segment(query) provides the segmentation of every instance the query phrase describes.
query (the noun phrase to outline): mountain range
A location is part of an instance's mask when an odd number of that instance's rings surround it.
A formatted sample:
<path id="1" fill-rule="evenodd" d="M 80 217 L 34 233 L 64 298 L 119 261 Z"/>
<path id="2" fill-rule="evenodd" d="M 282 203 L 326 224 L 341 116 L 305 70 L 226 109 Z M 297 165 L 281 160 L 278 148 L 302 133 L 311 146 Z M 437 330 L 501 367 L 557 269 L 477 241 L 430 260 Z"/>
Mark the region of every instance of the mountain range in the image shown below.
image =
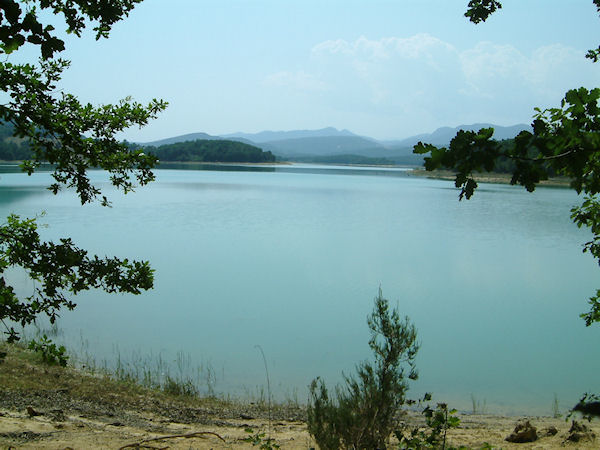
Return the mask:
<path id="1" fill-rule="evenodd" d="M 441 127 L 431 133 L 421 134 L 398 140 L 382 141 L 372 138 L 358 135 L 346 130 L 341 130 L 331 127 L 316 130 L 262 131 L 258 133 L 244 133 L 240 132 L 218 136 L 214 136 L 204 133 L 193 133 L 141 144 L 145 146 L 158 146 L 194 140 L 232 140 L 247 143 L 271 152 L 281 159 L 309 161 L 311 157 L 318 158 L 329 156 L 335 156 L 339 159 L 343 155 L 351 155 L 375 158 L 385 158 L 391 162 L 398 164 L 421 164 L 423 159 L 422 155 L 413 155 L 412 147 L 420 141 L 446 147 L 459 130 L 477 131 L 481 128 L 494 127 L 494 138 L 498 140 L 513 138 L 520 132 L 524 130 L 531 131 L 531 126 L 524 124 L 519 124 L 507 127 L 484 123 L 470 124 L 453 127 Z"/>

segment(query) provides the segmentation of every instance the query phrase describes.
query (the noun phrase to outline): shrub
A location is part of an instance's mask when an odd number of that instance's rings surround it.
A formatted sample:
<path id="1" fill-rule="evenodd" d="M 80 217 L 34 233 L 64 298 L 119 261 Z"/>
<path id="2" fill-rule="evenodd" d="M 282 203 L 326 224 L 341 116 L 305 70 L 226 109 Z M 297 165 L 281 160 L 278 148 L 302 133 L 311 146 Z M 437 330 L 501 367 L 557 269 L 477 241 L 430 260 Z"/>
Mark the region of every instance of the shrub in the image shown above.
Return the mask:
<path id="1" fill-rule="evenodd" d="M 427 429 L 423 429 L 418 426 L 412 427 L 407 434 L 405 432 L 409 427 L 402 427 L 394 432 L 402 449 L 424 449 L 428 448 L 437 449 L 446 449 L 450 450 L 456 447 L 446 447 L 446 441 L 447 429 L 456 428 L 460 425 L 460 419 L 455 416 L 457 409 L 449 409 L 446 403 L 438 403 L 434 410 L 430 404 L 432 397 L 430 393 L 426 393 L 421 401 L 419 401 L 419 405 L 425 405 L 422 411 L 422 415 L 424 416 Z"/>
<path id="2" fill-rule="evenodd" d="M 42 338 L 38 341 L 34 339 L 29 342 L 28 348 L 33 351 L 41 355 L 43 361 L 48 364 L 56 364 L 65 367 L 69 358 L 66 354 L 66 349 L 62 345 L 58 347 L 44 334 Z"/>
<path id="3" fill-rule="evenodd" d="M 374 301 L 374 309 L 367 319 L 371 334 L 369 345 L 374 354 L 374 362 L 363 362 L 357 365 L 355 376 L 344 376 L 345 385 L 335 387 L 335 398 L 331 398 L 324 382 L 317 377 L 310 385 L 310 400 L 308 408 L 308 429 L 321 449 L 356 448 L 384 448 L 393 430 L 395 429 L 400 408 L 405 403 L 405 395 L 408 388 L 407 379 L 417 380 L 417 373 L 414 362 L 419 346 L 416 340 L 416 330 L 407 317 L 402 320 L 397 309 L 389 310 L 388 300 L 384 299 L 380 288 L 378 294 Z"/>

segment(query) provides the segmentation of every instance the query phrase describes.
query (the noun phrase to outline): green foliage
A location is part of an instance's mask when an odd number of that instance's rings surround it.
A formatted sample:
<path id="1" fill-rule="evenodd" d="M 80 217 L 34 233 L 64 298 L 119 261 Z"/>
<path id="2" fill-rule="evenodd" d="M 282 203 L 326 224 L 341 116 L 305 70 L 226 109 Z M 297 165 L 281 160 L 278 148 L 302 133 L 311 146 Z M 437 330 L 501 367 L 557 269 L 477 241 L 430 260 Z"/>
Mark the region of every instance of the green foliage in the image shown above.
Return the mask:
<path id="1" fill-rule="evenodd" d="M 175 379 L 168 375 L 167 375 L 163 383 L 162 390 L 166 393 L 172 395 L 188 397 L 196 397 L 200 394 L 197 388 L 191 380 L 179 380 Z"/>
<path id="2" fill-rule="evenodd" d="M 48 364 L 58 364 L 64 368 L 67 364 L 68 358 L 65 347 L 61 345 L 58 347 L 45 335 L 38 341 L 34 339 L 29 342 L 28 348 L 36 353 L 40 354 L 44 362 Z"/>
<path id="3" fill-rule="evenodd" d="M 434 410 L 429 403 L 432 395 L 427 392 L 419 403 L 425 405 L 422 411 L 428 429 L 424 430 L 419 427 L 413 427 L 407 435 L 404 429 L 394 431 L 400 444 L 400 448 L 407 449 L 437 448 L 446 449 L 451 449 L 455 447 L 446 447 L 446 439 L 447 429 L 456 428 L 460 425 L 460 419 L 455 416 L 457 409 L 448 409 L 447 404 L 438 402 Z"/>
<path id="4" fill-rule="evenodd" d="M 154 179 L 152 170 L 157 159 L 116 140 L 115 134 L 133 125 L 143 126 L 167 106 L 165 102 L 154 100 L 145 106 L 126 98 L 115 104 L 95 106 L 81 103 L 75 96 L 57 89 L 63 71 L 69 67 L 69 61 L 55 58 L 55 54 L 65 49 L 64 41 L 55 35 L 53 26 L 39 21 L 50 12 L 64 19 L 67 32 L 79 36 L 87 26 L 92 26 L 97 38 L 107 37 L 112 25 L 126 16 L 140 0 L 123 0 L 108 2 L 100 0 L 2 0 L 0 4 L 0 55 L 6 55 L 0 63 L 0 90 L 4 92 L 8 100 L 0 106 L 0 122 L 4 131 L 10 127 L 15 142 L 26 143 L 29 153 L 21 168 L 30 175 L 44 162 L 52 163 L 54 181 L 49 188 L 56 195 L 63 187 L 74 188 L 83 204 L 99 199 L 104 206 L 110 203 L 97 186 L 91 184 L 87 171 L 91 168 L 100 168 L 109 172 L 111 183 L 125 193 Z M 153 275 L 148 263 L 108 258 L 88 257 L 86 252 L 74 246 L 70 239 L 64 238 L 57 244 L 40 240 L 34 220 L 10 216 L 0 228 L 0 319 L 8 330 L 9 341 L 17 341 L 18 335 L 4 320 L 10 320 L 24 325 L 30 323 L 40 314 L 48 314 L 52 323 L 61 307 L 71 309 L 76 305 L 65 297 L 65 291 L 73 294 L 92 288 L 101 288 L 108 292 L 128 292 L 136 294 L 153 286 Z M 33 295 L 22 299 L 18 298 L 4 276 L 5 270 L 11 267 L 23 268 L 36 284 Z M 9 62 L 10 56 L 26 43 L 39 47 L 41 56 L 37 64 Z M 13 152 L 10 157 L 18 160 L 21 156 Z"/>
<path id="5" fill-rule="evenodd" d="M 464 15 L 472 22 L 476 24 L 486 21 L 489 17 L 492 14 L 503 7 L 498 0 L 470 0 L 467 7 L 467 10 Z M 597 62 L 600 58 L 600 45 L 598 48 L 589 50 L 586 55 L 586 58 L 590 59 L 594 62 Z M 600 0 L 592 0 L 593 4 L 595 5 L 598 12 L 600 13 Z"/>
<path id="6" fill-rule="evenodd" d="M 164 145 L 157 147 L 148 146 L 143 149 L 148 153 L 155 156 L 162 161 L 182 161 L 205 162 L 249 162 L 253 163 L 274 162 L 276 157 L 269 151 L 265 152 L 257 147 L 240 142 L 225 140 L 196 140 Z"/>
<path id="7" fill-rule="evenodd" d="M 263 432 L 256 432 L 256 434 L 252 428 L 246 428 L 244 431 L 250 435 L 242 441 L 250 443 L 254 446 L 258 446 L 262 450 L 276 450 L 280 448 L 280 447 L 273 438 L 265 436 L 267 435 Z"/>
<path id="8" fill-rule="evenodd" d="M 140 0 L 121 0 L 114 2 L 84 0 L 3 0 L 0 4 L 2 22 L 0 24 L 0 54 L 9 54 L 17 50 L 27 42 L 40 47 L 41 54 L 44 59 L 52 58 L 55 52 L 60 52 L 65 49 L 64 42 L 51 33 L 56 29 L 51 25 L 45 25 L 39 21 L 38 16 L 39 11 L 49 10 L 57 15 L 62 15 L 67 25 L 67 32 L 80 36 L 84 28 L 90 24 L 95 24 L 93 29 L 96 33 L 96 39 L 108 37 L 112 25 L 120 20 L 129 13 Z M 20 5 L 25 6 L 24 11 Z"/>
<path id="9" fill-rule="evenodd" d="M 497 10 L 503 8 L 500 2 L 496 0 L 470 0 L 468 4 L 468 9 L 465 15 L 472 22 L 476 24 L 487 20 L 489 16 Z"/>
<path id="10" fill-rule="evenodd" d="M 592 240 L 585 243 L 582 251 L 588 252 L 597 259 L 600 265 L 600 202 L 595 194 L 594 196 L 586 196 L 581 206 L 572 208 L 571 213 L 571 219 L 580 227 L 585 226 L 590 228 L 593 234 Z M 589 299 L 590 311 L 581 315 L 588 326 L 595 322 L 600 322 L 600 289 Z"/>
<path id="11" fill-rule="evenodd" d="M 374 301 L 374 310 L 367 320 L 371 333 L 369 345 L 374 354 L 374 362 L 364 362 L 356 366 L 356 376 L 345 376 L 345 387 L 337 386 L 335 392 L 335 399 L 330 397 L 325 383 L 317 377 L 310 385 L 310 403 L 308 409 L 308 429 L 321 449 L 356 448 L 383 448 L 396 427 L 397 417 L 405 400 L 405 395 L 408 388 L 407 379 L 417 380 L 417 373 L 414 362 L 419 346 L 416 340 L 416 330 L 407 317 L 402 320 L 396 309 L 389 310 L 388 300 L 383 299 L 381 289 Z"/>
<path id="12" fill-rule="evenodd" d="M 571 187 L 579 194 L 586 194 L 583 203 L 571 210 L 571 218 L 579 227 L 587 226 L 593 234 L 592 240 L 584 244 L 583 252 L 588 252 L 600 262 L 600 107 L 597 103 L 600 98 L 600 88 L 588 89 L 583 87 L 567 91 L 559 107 L 542 110 L 536 107 L 532 126 L 533 132 L 523 131 L 508 145 L 492 141 L 493 129 L 482 129 L 477 132 L 460 132 L 452 139 L 449 148 L 440 148 L 419 142 L 414 148 L 416 154 L 430 154 L 425 159 L 425 168 L 429 171 L 441 168 L 456 171 L 455 186 L 461 189 L 459 199 L 472 197 L 477 186 L 472 174 L 478 172 L 495 170 L 498 164 L 505 165 L 507 160 L 512 160 L 514 164 L 510 169 L 512 176 L 511 183 L 523 185 L 529 192 L 534 191 L 539 182 L 553 175 L 561 175 L 569 178 Z M 484 21 L 501 6 L 496 0 L 470 0 L 466 15 L 474 24 Z M 600 397 L 586 394 L 572 410 L 581 412 L 587 417 L 600 416 Z M 581 315 L 587 326 L 600 321 L 600 289 L 589 299 L 590 311 Z M 596 63 L 600 58 L 600 47 L 589 51 L 586 57 Z M 596 9 L 600 14 L 600 0 L 593 0 Z"/>
<path id="13" fill-rule="evenodd" d="M 55 181 L 49 188 L 55 194 L 64 186 L 75 189 L 82 203 L 92 202 L 101 194 L 100 189 L 91 184 L 86 169 L 96 167 L 109 171 L 112 184 L 125 192 L 132 190 L 135 182 L 143 185 L 155 179 L 151 170 L 156 165 L 156 158 L 139 150 L 130 150 L 126 144 L 118 141 L 113 135 L 134 125 L 143 126 L 166 107 L 166 103 L 154 100 L 145 107 L 128 99 L 121 100 L 118 104 L 95 107 L 90 104 L 82 104 L 74 95 L 63 93 L 55 95 L 56 85 L 61 78 L 62 71 L 69 66 L 69 61 L 60 60 L 40 60 L 39 67 L 29 64 L 0 63 L 0 89 L 10 95 L 10 102 L 0 106 L 0 120 L 12 123 L 16 137 L 27 139 L 33 157 L 22 164 L 23 170 L 29 174 L 33 173 L 43 161 L 55 165 L 52 175 Z M 103 196 L 102 201 L 107 206 L 108 200 Z"/>
<path id="14" fill-rule="evenodd" d="M 19 299 L 4 277 L 0 277 L 0 321 L 5 319 L 25 325 L 32 323 L 41 314 L 47 315 L 53 324 L 61 307 L 73 309 L 76 305 L 65 296 L 64 291 L 75 293 L 93 288 L 101 288 L 110 293 L 123 292 L 138 294 L 144 289 L 150 289 L 153 284 L 153 272 L 147 262 L 129 261 L 127 259 L 88 257 L 87 252 L 73 245 L 72 241 L 66 237 L 57 244 L 40 240 L 35 219 L 21 220 L 17 215 L 9 215 L 6 224 L 0 227 L 0 273 L 11 267 L 19 267 L 25 270 L 31 279 L 37 283 L 32 294 L 24 299 Z M 20 339 L 13 327 L 7 328 L 8 341 L 12 342 Z"/>
<path id="15" fill-rule="evenodd" d="M 123 0 L 116 3 L 108 3 L 97 0 L 5 0 L 0 6 L 0 42 L 0 54 L 13 52 L 26 42 L 40 46 L 41 56 L 38 64 L 15 64 L 0 61 L 0 89 L 9 96 L 10 101 L 0 106 L 0 120 L 13 124 L 15 136 L 27 139 L 33 155 L 32 159 L 23 163 L 23 170 L 30 174 L 43 162 L 47 161 L 55 165 L 53 176 L 56 182 L 49 188 L 56 194 L 62 186 L 75 187 L 83 203 L 94 200 L 101 192 L 91 184 L 85 170 L 91 167 L 99 167 L 110 172 L 112 184 L 126 192 L 133 188 L 132 176 L 141 185 L 153 180 L 152 168 L 156 162 L 155 158 L 140 151 L 132 151 L 114 138 L 114 134 L 134 125 L 143 126 L 167 106 L 165 102 L 153 100 L 146 106 L 125 99 L 114 105 L 103 105 L 95 107 L 90 104 L 83 104 L 74 96 L 55 89 L 63 72 L 70 64 L 67 60 L 53 58 L 55 53 L 64 50 L 64 42 L 52 35 L 53 25 L 43 26 L 38 19 L 38 12 L 47 9 L 64 17 L 69 32 L 79 36 L 86 25 L 95 24 L 96 38 L 107 37 L 112 25 L 126 15 L 140 0 Z M 102 198 L 103 203 L 108 204 L 107 198 Z M 19 4 L 26 6 L 24 12 Z"/>
<path id="16" fill-rule="evenodd" d="M 470 199 L 478 186 L 474 178 L 474 173 L 495 171 L 500 164 L 512 172 L 511 184 L 520 184 L 532 193 L 540 182 L 554 175 L 570 178 L 570 186 L 578 193 L 587 194 L 581 206 L 572 209 L 571 217 L 577 225 L 589 227 L 593 234 L 592 240 L 584 244 L 584 251 L 589 253 L 600 262 L 600 169 L 600 108 L 598 104 L 600 97 L 600 88 L 588 90 L 582 87 L 567 92 L 559 107 L 541 110 L 537 107 L 532 126 L 534 132 L 522 131 L 513 141 L 501 143 L 492 139 L 493 129 L 487 128 L 475 131 L 459 131 L 446 149 L 419 142 L 414 148 L 414 154 L 429 154 L 425 159 L 425 169 L 430 171 L 440 168 L 456 171 L 455 186 L 461 189 L 459 199 Z M 600 320 L 600 289 L 589 299 L 590 311 L 581 315 L 588 326 Z M 513 161 L 512 167 L 505 164 L 507 160 Z M 600 7 L 600 0 L 596 4 Z"/>

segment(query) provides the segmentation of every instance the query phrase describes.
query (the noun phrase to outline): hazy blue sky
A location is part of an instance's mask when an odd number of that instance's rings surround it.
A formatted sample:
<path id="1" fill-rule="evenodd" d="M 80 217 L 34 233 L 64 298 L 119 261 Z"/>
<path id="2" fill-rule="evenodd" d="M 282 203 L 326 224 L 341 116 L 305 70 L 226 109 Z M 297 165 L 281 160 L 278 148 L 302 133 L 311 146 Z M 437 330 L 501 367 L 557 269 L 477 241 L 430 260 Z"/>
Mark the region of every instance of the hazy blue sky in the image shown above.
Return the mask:
<path id="1" fill-rule="evenodd" d="M 160 118 L 142 130 L 132 129 L 122 136 L 133 141 L 147 141 L 197 131 L 220 134 L 242 131 L 309 129 L 331 126 L 378 138 L 400 138 L 446 126 L 478 122 L 492 122 L 505 125 L 531 121 L 534 106 L 556 106 L 568 88 L 600 85 L 600 62 L 594 65 L 583 57 L 588 49 L 600 45 L 600 19 L 591 0 L 503 0 L 504 8 L 485 23 L 475 26 L 463 16 L 468 0 L 145 0 L 122 22 L 115 26 L 110 39 L 96 42 L 89 32 L 84 39 L 69 38 L 64 56 L 74 63 L 64 76 L 64 87 L 89 102 L 113 102 L 128 95 L 142 101 L 160 97 L 171 104 Z"/>

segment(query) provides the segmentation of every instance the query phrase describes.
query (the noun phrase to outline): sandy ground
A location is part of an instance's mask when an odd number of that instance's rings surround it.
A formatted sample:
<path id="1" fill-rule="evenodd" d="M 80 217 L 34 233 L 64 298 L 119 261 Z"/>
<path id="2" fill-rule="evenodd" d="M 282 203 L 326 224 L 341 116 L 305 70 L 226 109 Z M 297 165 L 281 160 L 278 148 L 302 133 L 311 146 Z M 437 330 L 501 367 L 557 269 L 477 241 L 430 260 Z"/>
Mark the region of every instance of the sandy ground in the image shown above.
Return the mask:
<path id="1" fill-rule="evenodd" d="M 26 411 L 0 410 L 0 445 L 4 448 L 71 449 L 103 448 L 107 449 L 140 448 L 205 449 L 252 448 L 252 444 L 242 441 L 250 435 L 245 429 L 251 427 L 256 432 L 270 433 L 268 419 L 226 419 L 207 425 L 171 422 L 165 417 L 148 413 L 140 414 L 134 411 L 121 412 L 118 416 L 136 416 L 137 426 L 130 426 L 119 421 L 109 422 L 105 417 L 96 419 L 79 415 L 64 414 L 62 410 L 34 411 L 40 415 L 32 416 Z M 532 443 L 512 444 L 504 440 L 514 428 L 518 418 L 486 415 L 461 415 L 461 427 L 450 431 L 448 437 L 449 443 L 480 449 L 486 442 L 494 448 L 550 449 L 555 448 L 600 449 L 600 440 L 575 443 L 567 442 L 568 431 L 571 424 L 563 419 L 544 417 L 528 418 L 542 436 L 549 427 L 556 427 L 558 433 L 553 436 L 545 436 Z M 316 445 L 307 432 L 305 423 L 301 421 L 274 421 L 271 425 L 271 436 L 282 449 L 313 449 Z M 599 424 L 586 422 L 600 438 Z"/>

